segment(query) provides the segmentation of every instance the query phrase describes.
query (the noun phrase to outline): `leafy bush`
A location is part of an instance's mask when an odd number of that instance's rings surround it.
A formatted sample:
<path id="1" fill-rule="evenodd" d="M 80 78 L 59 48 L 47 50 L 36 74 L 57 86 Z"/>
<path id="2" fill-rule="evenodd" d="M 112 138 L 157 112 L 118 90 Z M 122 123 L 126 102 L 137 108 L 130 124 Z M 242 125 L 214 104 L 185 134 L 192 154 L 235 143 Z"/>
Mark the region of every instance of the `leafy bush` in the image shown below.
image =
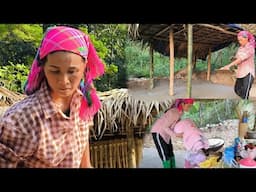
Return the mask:
<path id="1" fill-rule="evenodd" d="M 25 65 L 23 64 L 17 64 L 15 65 L 11 62 L 9 62 L 9 65 L 0 67 L 0 82 L 8 89 L 12 91 L 17 92 L 23 93 L 23 88 L 27 78 L 29 72 L 29 68 Z"/>

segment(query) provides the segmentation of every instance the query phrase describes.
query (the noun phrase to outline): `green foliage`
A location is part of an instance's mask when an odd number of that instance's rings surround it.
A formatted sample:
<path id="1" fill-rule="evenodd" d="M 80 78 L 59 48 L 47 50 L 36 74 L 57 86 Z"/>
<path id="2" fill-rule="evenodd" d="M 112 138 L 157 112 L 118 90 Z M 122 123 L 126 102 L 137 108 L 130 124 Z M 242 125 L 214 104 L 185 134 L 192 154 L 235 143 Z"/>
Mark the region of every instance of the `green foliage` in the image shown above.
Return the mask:
<path id="1" fill-rule="evenodd" d="M 36 24 L 0 24 L 0 31 L 2 32 L 0 36 L 0 64 L 3 65 L 9 65 L 9 62 L 16 63 L 22 63 L 29 66 L 31 63 L 33 59 L 42 37 L 42 29 L 40 25 Z"/>
<path id="2" fill-rule="evenodd" d="M 112 64 L 110 64 L 106 70 L 106 74 L 109 74 L 111 76 L 117 73 L 118 71 L 118 67 L 116 65 Z"/>
<path id="3" fill-rule="evenodd" d="M 140 42 L 127 41 L 127 45 L 125 48 L 125 54 L 126 56 L 125 61 L 127 64 L 127 73 L 129 77 L 149 77 L 150 71 L 150 61 L 149 48 L 145 46 Z M 154 52 L 154 77 L 164 77 L 169 76 L 170 70 L 169 64 L 170 65 L 169 57 L 164 56 L 158 53 L 159 52 Z M 184 59 L 175 59 L 175 72 L 185 67 L 186 65 L 186 60 Z"/>
<path id="4" fill-rule="evenodd" d="M 233 43 L 227 47 L 217 51 L 213 53 L 211 58 L 212 68 L 210 69 L 214 70 L 218 69 L 230 63 L 232 59 L 232 57 L 234 57 L 238 48 L 238 47 L 237 43 Z M 205 65 L 206 67 L 208 66 L 206 65 Z"/>
<path id="5" fill-rule="evenodd" d="M 107 49 L 104 56 L 99 53 L 100 57 L 104 59 L 106 66 L 106 70 L 105 74 L 101 79 L 101 81 L 97 81 L 96 84 L 97 88 L 102 91 L 109 90 L 113 88 L 119 88 L 125 86 L 126 82 L 126 68 L 124 60 L 125 56 L 124 48 L 125 46 L 127 35 L 127 28 L 125 24 L 87 24 L 86 26 L 91 37 L 99 40 Z M 94 41 L 95 46 L 98 52 L 97 44 Z"/>
<path id="6" fill-rule="evenodd" d="M 9 62 L 9 65 L 5 66 L 0 66 L 0 82 L 8 89 L 12 91 L 17 92 L 23 93 L 23 88 L 27 78 L 29 71 L 28 67 L 26 65 L 22 64 L 16 64 L 16 65 L 11 62 Z"/>
<path id="7" fill-rule="evenodd" d="M 238 104 L 238 101 L 234 100 L 224 99 L 226 100 L 218 100 L 200 101 L 196 101 L 193 106 L 194 107 L 191 107 L 190 111 L 185 113 L 184 114 L 182 118 L 189 118 L 193 120 L 196 124 L 199 127 L 203 127 L 207 125 L 205 124 L 214 124 L 219 123 L 224 120 L 231 119 L 237 119 L 238 117 L 236 112 L 236 108 Z"/>

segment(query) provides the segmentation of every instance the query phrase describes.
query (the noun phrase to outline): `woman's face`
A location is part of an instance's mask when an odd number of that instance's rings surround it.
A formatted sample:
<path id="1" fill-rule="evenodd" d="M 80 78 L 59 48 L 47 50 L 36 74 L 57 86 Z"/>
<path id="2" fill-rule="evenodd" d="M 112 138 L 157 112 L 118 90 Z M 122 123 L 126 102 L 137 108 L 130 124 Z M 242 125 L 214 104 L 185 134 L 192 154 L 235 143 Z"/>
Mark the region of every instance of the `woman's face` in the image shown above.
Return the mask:
<path id="1" fill-rule="evenodd" d="M 72 96 L 74 92 L 78 87 L 83 76 L 86 65 L 85 60 L 80 56 L 76 54 L 69 52 L 61 51 L 57 51 L 47 56 L 47 60 L 44 66 L 44 73 L 51 90 L 51 93 L 54 98 L 66 98 Z"/>
<path id="2" fill-rule="evenodd" d="M 237 37 L 239 38 L 237 38 L 240 45 L 241 46 L 245 46 L 248 42 L 248 38 L 247 37 L 239 36 Z"/>
<path id="3" fill-rule="evenodd" d="M 182 105 L 183 111 L 184 111 L 188 112 L 193 105 L 194 104 L 190 104 L 182 103 Z"/>

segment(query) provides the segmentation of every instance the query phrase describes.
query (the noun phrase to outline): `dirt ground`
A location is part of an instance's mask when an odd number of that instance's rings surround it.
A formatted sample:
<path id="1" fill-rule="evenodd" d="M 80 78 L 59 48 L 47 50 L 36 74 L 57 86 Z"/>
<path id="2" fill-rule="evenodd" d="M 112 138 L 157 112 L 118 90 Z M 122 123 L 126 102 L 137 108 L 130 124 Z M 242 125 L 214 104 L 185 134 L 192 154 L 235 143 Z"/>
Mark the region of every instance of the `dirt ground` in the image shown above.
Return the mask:
<path id="1" fill-rule="evenodd" d="M 154 78 L 154 85 L 153 89 L 150 89 L 150 81 L 145 78 L 136 78 L 128 80 L 128 90 L 129 94 L 138 99 L 145 100 L 157 100 L 159 101 L 169 99 L 178 98 L 182 98 L 187 97 L 188 93 L 187 88 L 187 82 L 186 71 L 182 70 L 175 74 L 174 85 L 174 95 L 170 97 L 170 83 L 169 78 Z M 235 79 L 235 74 L 227 70 L 216 70 L 210 77 L 210 81 L 206 81 L 206 72 L 194 73 L 192 76 L 191 97 L 199 99 L 241 99 L 234 92 Z M 249 99 L 256 100 L 256 82 L 254 82 L 251 90 Z"/>
<path id="2" fill-rule="evenodd" d="M 128 91 L 131 96 L 137 99 L 148 101 L 156 100 L 159 101 L 178 98 L 187 98 L 187 82 L 182 79 L 175 79 L 174 84 L 174 95 L 170 97 L 169 90 L 169 79 L 167 78 L 159 79 L 155 81 L 153 89 L 149 89 L 148 80 L 144 79 L 136 80 L 137 82 L 133 84 L 130 83 L 128 86 Z M 198 80 L 192 80 L 191 97 L 197 99 L 241 99 L 235 94 L 234 90 L 233 85 L 226 85 L 217 83 L 213 83 L 205 80 L 197 79 Z M 256 99 L 256 85 L 254 84 L 251 90 L 249 99 L 253 100 Z"/>

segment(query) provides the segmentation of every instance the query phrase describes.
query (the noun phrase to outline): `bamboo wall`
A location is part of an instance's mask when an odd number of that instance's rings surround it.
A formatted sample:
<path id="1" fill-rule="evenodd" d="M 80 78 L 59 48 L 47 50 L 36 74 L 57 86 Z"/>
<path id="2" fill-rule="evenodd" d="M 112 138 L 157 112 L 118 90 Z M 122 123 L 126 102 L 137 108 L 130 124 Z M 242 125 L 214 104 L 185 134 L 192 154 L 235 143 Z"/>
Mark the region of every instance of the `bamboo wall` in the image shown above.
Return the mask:
<path id="1" fill-rule="evenodd" d="M 99 141 L 90 143 L 91 162 L 93 167 L 96 168 L 130 168 L 129 165 L 129 156 L 128 139 L 124 138 L 122 139 L 115 139 L 103 141 Z M 143 143 L 143 139 L 141 138 L 135 138 L 134 141 L 135 152 L 136 166 L 138 167 L 140 162 L 142 158 Z"/>

